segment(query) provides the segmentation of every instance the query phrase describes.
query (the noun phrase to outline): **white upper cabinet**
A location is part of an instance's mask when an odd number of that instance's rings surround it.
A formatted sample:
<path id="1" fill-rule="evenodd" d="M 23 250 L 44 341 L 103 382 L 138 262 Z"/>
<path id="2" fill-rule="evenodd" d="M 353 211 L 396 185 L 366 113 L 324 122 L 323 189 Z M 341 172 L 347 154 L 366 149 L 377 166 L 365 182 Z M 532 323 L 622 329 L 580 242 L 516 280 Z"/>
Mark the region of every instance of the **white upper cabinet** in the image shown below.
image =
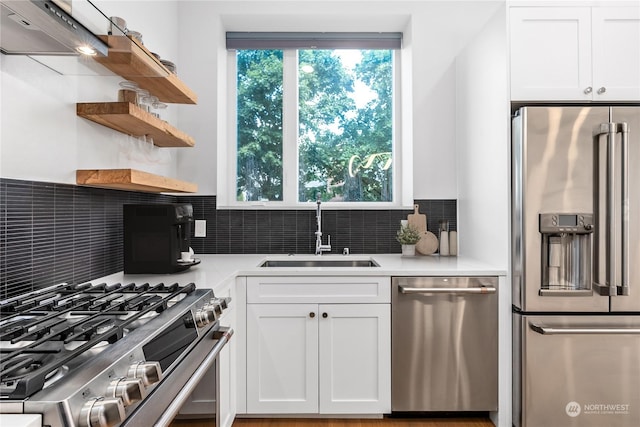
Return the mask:
<path id="1" fill-rule="evenodd" d="M 640 100 L 640 7 L 617 7 L 592 8 L 592 30 L 593 82 L 594 100 Z"/>
<path id="2" fill-rule="evenodd" d="M 518 101 L 624 101 L 640 99 L 640 7 L 511 7 L 510 12 L 510 32 L 511 100 Z"/>

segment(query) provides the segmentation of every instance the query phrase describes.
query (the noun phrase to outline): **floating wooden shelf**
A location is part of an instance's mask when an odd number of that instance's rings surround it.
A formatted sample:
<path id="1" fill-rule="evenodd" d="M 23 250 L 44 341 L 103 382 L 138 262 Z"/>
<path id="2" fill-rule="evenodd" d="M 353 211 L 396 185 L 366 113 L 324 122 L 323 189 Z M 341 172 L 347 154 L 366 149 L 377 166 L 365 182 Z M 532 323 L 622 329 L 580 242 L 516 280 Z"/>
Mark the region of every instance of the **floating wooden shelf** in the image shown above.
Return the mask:
<path id="1" fill-rule="evenodd" d="M 126 36 L 98 36 L 109 45 L 109 52 L 107 57 L 98 57 L 94 59 L 113 72 L 129 80 L 136 82 L 142 88 L 147 90 L 153 95 L 157 96 L 160 101 L 168 103 L 197 104 L 197 95 L 173 73 L 172 73 L 154 56 L 143 46 L 136 43 Z"/>
<path id="2" fill-rule="evenodd" d="M 175 193 L 193 193 L 197 191 L 197 184 L 165 177 L 133 169 L 96 169 L 92 170 L 76 170 L 76 184 L 83 185 L 133 191 L 138 191 L 158 193 L 164 192 Z"/>
<path id="3" fill-rule="evenodd" d="M 192 137 L 137 106 L 127 102 L 111 102 L 107 103 L 77 103 L 77 115 L 102 125 L 126 134 L 139 137 L 145 135 L 151 136 L 155 145 L 161 147 L 192 147 L 196 144 Z"/>

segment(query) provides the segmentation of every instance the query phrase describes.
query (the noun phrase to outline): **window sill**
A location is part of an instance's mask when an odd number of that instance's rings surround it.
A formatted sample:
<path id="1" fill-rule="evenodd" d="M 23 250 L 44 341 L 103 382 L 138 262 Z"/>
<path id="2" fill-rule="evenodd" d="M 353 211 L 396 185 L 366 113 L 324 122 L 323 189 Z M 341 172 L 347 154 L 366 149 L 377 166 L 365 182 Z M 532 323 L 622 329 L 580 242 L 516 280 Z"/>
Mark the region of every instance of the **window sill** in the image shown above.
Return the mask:
<path id="1" fill-rule="evenodd" d="M 280 202 L 252 202 L 248 203 L 227 205 L 222 203 L 216 206 L 216 210 L 295 210 L 316 209 L 316 203 L 312 202 L 293 204 L 284 204 Z M 352 203 L 342 202 L 338 203 L 326 202 L 322 202 L 322 209 L 325 210 L 414 210 L 413 204 L 405 206 L 401 206 L 396 204 L 376 202 L 367 203 L 367 202 Z"/>

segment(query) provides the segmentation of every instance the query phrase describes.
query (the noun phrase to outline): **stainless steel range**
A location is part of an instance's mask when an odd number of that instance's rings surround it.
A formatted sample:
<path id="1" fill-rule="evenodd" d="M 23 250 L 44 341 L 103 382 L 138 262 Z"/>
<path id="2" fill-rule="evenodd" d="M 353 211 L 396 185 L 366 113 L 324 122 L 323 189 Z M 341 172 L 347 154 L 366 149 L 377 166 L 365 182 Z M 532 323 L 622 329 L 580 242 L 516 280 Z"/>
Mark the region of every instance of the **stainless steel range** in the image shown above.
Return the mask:
<path id="1" fill-rule="evenodd" d="M 0 414 L 41 414 L 43 425 L 92 427 L 101 426 L 165 426 L 169 424 L 200 379 L 214 364 L 219 353 L 233 334 L 233 330 L 219 326 L 219 318 L 230 302 L 230 298 L 216 298 L 211 290 L 199 289 L 193 284 L 92 284 L 77 285 L 61 284 L 0 302 Z"/>

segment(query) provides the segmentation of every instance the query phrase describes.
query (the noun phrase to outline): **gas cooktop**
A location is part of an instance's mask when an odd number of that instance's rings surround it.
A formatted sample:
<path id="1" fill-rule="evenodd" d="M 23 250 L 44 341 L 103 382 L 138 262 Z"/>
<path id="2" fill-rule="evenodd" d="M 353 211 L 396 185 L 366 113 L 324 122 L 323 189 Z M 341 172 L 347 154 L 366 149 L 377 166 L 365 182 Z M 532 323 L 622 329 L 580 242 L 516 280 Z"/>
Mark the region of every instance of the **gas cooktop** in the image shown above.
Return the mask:
<path id="1" fill-rule="evenodd" d="M 181 287 L 176 284 L 168 286 L 162 283 L 154 286 L 130 284 L 126 285 L 116 284 L 108 286 L 104 284 L 94 286 L 90 284 L 75 286 L 65 284 L 10 299 L 0 303 L 0 351 L 2 355 L 0 366 L 0 394 L 2 398 L 21 399 L 29 396 L 53 383 L 70 370 L 80 365 L 88 358 L 93 357 L 137 327 L 168 308 L 196 289 L 194 284 Z"/>
<path id="2" fill-rule="evenodd" d="M 193 282 L 185 285 L 160 283 L 96 284 L 87 283 L 80 285 L 61 284 L 5 300 L 0 302 L 0 413 L 39 413 L 45 415 L 45 425 L 102 426 L 98 420 L 106 414 L 116 420 L 108 425 L 119 425 L 133 413 L 139 412 L 151 395 L 184 360 L 209 354 L 217 342 L 224 346 L 232 332 L 219 327 L 219 318 L 230 300 L 215 297 L 210 289 L 197 289 Z M 190 369 L 199 364 L 188 361 L 179 370 Z"/>

